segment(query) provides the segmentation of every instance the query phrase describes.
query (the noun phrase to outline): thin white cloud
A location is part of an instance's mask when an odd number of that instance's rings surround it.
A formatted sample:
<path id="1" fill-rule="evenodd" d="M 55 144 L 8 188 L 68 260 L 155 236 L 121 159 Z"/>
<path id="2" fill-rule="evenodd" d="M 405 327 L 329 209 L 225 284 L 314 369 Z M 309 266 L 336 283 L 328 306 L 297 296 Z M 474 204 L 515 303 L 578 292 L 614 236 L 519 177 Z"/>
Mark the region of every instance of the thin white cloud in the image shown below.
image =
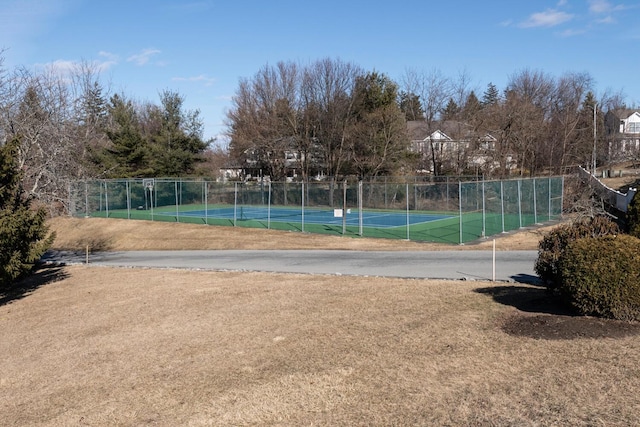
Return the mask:
<path id="1" fill-rule="evenodd" d="M 203 83 L 206 87 L 211 86 L 217 81 L 213 78 L 208 77 L 205 75 L 201 74 L 201 75 L 190 77 L 175 77 L 171 79 L 174 81 L 181 81 L 188 82 Z"/>
<path id="2" fill-rule="evenodd" d="M 622 5 L 615 5 L 610 2 L 606 0 L 589 0 L 589 12 L 596 14 L 609 14 L 618 11 L 624 10 L 626 6 Z"/>
<path id="3" fill-rule="evenodd" d="M 566 37 L 572 37 L 582 35 L 586 33 L 586 30 L 582 29 L 568 29 L 566 30 L 561 32 L 559 36 Z"/>
<path id="4" fill-rule="evenodd" d="M 599 24 L 613 24 L 617 23 L 616 19 L 612 17 L 614 16 L 609 15 L 601 19 L 596 20 L 595 22 Z"/>
<path id="5" fill-rule="evenodd" d="M 554 9 L 549 9 L 543 12 L 538 12 L 533 14 L 525 21 L 518 25 L 523 28 L 548 27 L 553 27 L 572 20 L 574 16 L 571 14 Z"/>
<path id="6" fill-rule="evenodd" d="M 148 48 L 150 49 L 145 49 L 141 52 L 130 56 L 127 58 L 127 62 L 134 62 L 136 65 L 141 66 L 148 64 L 152 57 L 160 53 L 160 50 L 154 49 Z"/>
<path id="7" fill-rule="evenodd" d="M 110 52 L 104 51 L 99 51 L 98 55 L 101 57 L 105 58 L 105 61 L 110 62 L 117 63 L 119 59 L 119 55 Z"/>
<path id="8" fill-rule="evenodd" d="M 69 80 L 73 74 L 82 73 L 86 70 L 90 70 L 97 73 L 103 73 L 118 62 L 112 61 L 84 61 L 59 59 L 52 62 L 35 64 L 36 69 L 42 69 L 51 74 L 56 75 L 65 80 Z"/>
<path id="9" fill-rule="evenodd" d="M 67 75 L 71 73 L 77 69 L 78 63 L 72 60 L 56 60 L 49 63 L 39 65 L 42 67 L 55 73 L 61 75 Z"/>

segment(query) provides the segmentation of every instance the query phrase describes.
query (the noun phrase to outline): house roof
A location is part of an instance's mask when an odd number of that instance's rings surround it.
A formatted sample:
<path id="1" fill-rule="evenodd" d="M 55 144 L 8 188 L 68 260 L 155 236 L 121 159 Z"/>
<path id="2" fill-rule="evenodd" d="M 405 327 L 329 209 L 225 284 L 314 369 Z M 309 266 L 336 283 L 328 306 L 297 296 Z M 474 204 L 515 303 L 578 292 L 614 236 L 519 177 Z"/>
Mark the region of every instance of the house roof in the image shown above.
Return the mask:
<path id="1" fill-rule="evenodd" d="M 463 122 L 450 120 L 432 123 L 431 129 L 423 119 L 418 121 L 408 121 L 407 124 L 408 133 L 412 141 L 441 140 L 448 140 L 452 141 L 457 140 L 464 140 L 477 139 L 478 137 L 473 131 L 472 126 Z M 478 139 L 485 141 L 490 141 L 496 139 L 488 133 Z"/>
<path id="2" fill-rule="evenodd" d="M 622 119 L 626 120 L 627 119 L 631 116 L 637 113 L 640 117 L 640 109 L 618 108 L 619 109 L 610 110 L 608 113 L 612 114 L 618 118 L 618 119 Z"/>

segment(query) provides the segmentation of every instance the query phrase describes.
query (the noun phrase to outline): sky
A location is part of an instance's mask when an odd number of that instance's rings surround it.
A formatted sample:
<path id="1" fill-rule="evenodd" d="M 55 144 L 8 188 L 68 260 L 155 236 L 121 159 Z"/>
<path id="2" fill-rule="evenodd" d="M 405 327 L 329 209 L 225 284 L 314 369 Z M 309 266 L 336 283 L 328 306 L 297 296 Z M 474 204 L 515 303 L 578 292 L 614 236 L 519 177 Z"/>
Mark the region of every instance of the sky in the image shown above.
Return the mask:
<path id="1" fill-rule="evenodd" d="M 160 93 L 166 90 L 177 92 L 185 98 L 184 109 L 199 110 L 204 123 L 205 137 L 224 141 L 225 118 L 240 79 L 253 77 L 263 66 L 290 61 L 307 64 L 326 57 L 353 63 L 368 71 L 377 71 L 400 83 L 408 71 L 428 74 L 434 71 L 453 79 L 466 74 L 480 99 L 490 82 L 503 91 L 512 75 L 524 70 L 541 71 L 553 77 L 559 77 L 566 73 L 588 73 L 595 81 L 596 96 L 607 92 L 624 93 L 627 106 L 640 106 L 640 1 L 594 0 L 497 0 L 391 1 L 327 0 L 317 2 L 233 0 L 0 0 L 0 46 L 5 68 L 23 67 L 36 71 L 52 67 L 62 72 L 80 62 L 93 64 L 111 93 L 123 92 L 131 99 L 159 103 Z"/>

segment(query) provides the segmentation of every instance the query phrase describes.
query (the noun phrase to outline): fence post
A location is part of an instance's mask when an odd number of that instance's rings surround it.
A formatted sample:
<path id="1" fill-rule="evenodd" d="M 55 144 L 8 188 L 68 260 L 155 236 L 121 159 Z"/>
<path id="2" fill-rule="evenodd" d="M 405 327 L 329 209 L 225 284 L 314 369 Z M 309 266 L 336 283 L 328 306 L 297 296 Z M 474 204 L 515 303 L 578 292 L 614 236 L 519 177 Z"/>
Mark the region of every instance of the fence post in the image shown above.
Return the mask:
<path id="1" fill-rule="evenodd" d="M 504 181 L 500 180 L 500 189 L 501 209 L 501 219 L 502 233 L 505 233 L 505 222 L 504 201 L 504 192 L 503 185 Z"/>
<path id="2" fill-rule="evenodd" d="M 342 221 L 343 225 L 342 230 L 342 235 L 346 235 L 346 221 L 347 201 L 347 181 L 345 178 L 343 185 L 343 202 Z"/>
<path id="3" fill-rule="evenodd" d="M 410 241 L 410 229 L 409 231 L 410 226 L 409 207 L 409 184 L 407 181 L 406 186 L 406 235 L 406 239 Z"/>
<path id="4" fill-rule="evenodd" d="M 485 182 L 484 177 L 483 175 L 482 186 L 482 237 L 486 237 L 486 213 L 485 198 L 486 200 L 485 191 Z"/>
<path id="5" fill-rule="evenodd" d="M 267 219 L 267 229 L 270 229 L 271 209 L 271 191 L 272 193 L 271 181 L 269 181 L 268 186 L 268 200 Z"/>
<path id="6" fill-rule="evenodd" d="M 234 227 L 236 226 L 237 216 L 237 208 L 238 188 L 238 184 L 236 181 L 234 184 L 234 206 L 233 223 Z"/>
<path id="7" fill-rule="evenodd" d="M 204 196 L 205 214 L 205 224 L 208 225 L 208 181 L 205 180 L 203 183 L 204 191 Z"/>
<path id="8" fill-rule="evenodd" d="M 363 237 L 363 183 L 361 179 L 358 183 L 358 200 L 359 222 L 359 235 Z"/>
<path id="9" fill-rule="evenodd" d="M 560 218 L 562 216 L 564 199 L 564 176 L 562 176 L 561 178 L 561 182 L 560 201 L 560 205 L 559 214 Z"/>
<path id="10" fill-rule="evenodd" d="M 178 185 L 178 181 L 174 181 L 174 191 L 176 206 L 176 222 L 179 222 L 179 196 Z"/>
<path id="11" fill-rule="evenodd" d="M 533 178 L 532 186 L 533 190 L 533 194 L 534 222 L 536 224 L 538 224 L 537 213 L 537 207 L 536 182 L 536 178 Z"/>
<path id="12" fill-rule="evenodd" d="M 89 183 L 85 181 L 85 217 L 89 217 L 89 204 L 88 187 Z"/>
<path id="13" fill-rule="evenodd" d="M 301 186 L 301 231 L 304 232 L 304 227 L 305 223 L 304 219 L 305 207 L 305 188 L 304 181 L 302 181 Z"/>
<path id="14" fill-rule="evenodd" d="M 459 211 L 459 244 L 462 245 L 463 243 L 463 231 L 462 210 L 462 183 L 460 180 L 458 183 L 458 189 Z"/>
<path id="15" fill-rule="evenodd" d="M 520 178 L 517 182 L 518 205 L 519 223 L 519 228 L 523 228 L 522 221 L 522 210 L 521 189 L 521 184 L 522 180 Z"/>
<path id="16" fill-rule="evenodd" d="M 549 177 L 548 182 L 548 219 L 550 222 L 552 212 L 551 205 L 552 201 L 551 196 L 551 177 Z"/>
<path id="17" fill-rule="evenodd" d="M 108 219 L 109 215 L 109 209 L 108 196 L 108 192 L 107 181 L 104 182 L 105 196 L 105 200 L 106 216 Z"/>
<path id="18" fill-rule="evenodd" d="M 151 216 L 151 220 L 154 221 L 154 191 L 155 185 L 151 185 L 153 186 L 149 187 L 150 200 Z"/>
<path id="19" fill-rule="evenodd" d="M 130 183 L 128 179 L 125 182 L 126 191 L 127 205 L 127 219 L 131 219 L 131 206 L 130 187 Z"/>

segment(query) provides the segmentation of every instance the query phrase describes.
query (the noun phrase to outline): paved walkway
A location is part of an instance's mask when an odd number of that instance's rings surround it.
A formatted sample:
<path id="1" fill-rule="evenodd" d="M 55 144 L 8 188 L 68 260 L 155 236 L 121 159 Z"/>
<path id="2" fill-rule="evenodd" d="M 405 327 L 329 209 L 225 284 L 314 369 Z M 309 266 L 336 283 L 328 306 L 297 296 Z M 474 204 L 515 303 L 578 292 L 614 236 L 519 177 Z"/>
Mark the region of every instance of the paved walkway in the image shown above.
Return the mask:
<path id="1" fill-rule="evenodd" d="M 186 250 L 182 251 L 144 251 L 104 252 L 91 255 L 89 261 L 91 265 L 122 267 L 173 268 L 212 270 L 253 271 L 394 277 L 469 280 L 491 280 L 493 276 L 492 251 L 461 251 L 354 251 L 332 250 L 202 250 L 198 251 Z M 496 251 L 495 278 L 499 281 L 538 282 L 533 267 L 538 251 Z M 71 252 L 50 252 L 45 256 L 45 260 L 68 263 L 85 263 L 85 255 Z"/>

